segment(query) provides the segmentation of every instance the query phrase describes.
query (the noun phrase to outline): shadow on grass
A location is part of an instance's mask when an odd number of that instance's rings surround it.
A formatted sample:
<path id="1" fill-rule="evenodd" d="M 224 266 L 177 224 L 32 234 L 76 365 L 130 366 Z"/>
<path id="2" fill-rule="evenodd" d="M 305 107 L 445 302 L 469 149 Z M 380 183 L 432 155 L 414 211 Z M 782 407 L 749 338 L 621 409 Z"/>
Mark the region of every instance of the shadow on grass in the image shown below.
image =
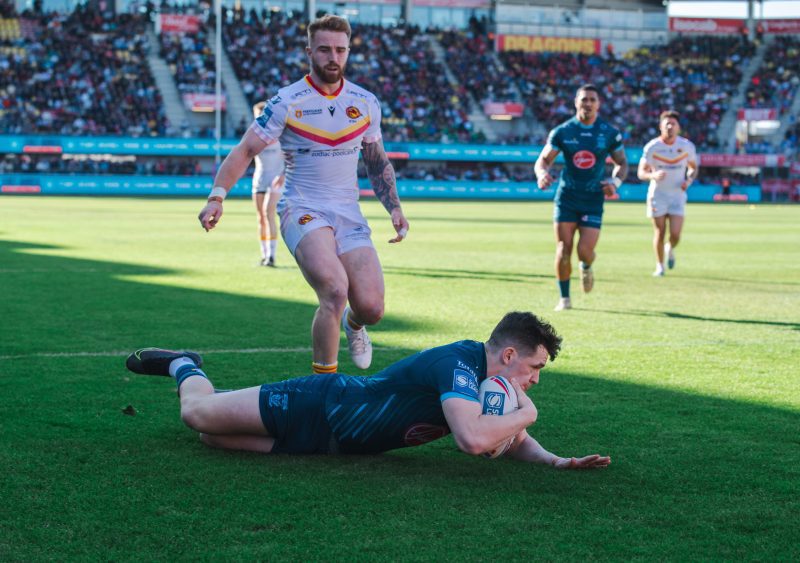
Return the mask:
<path id="1" fill-rule="evenodd" d="M 384 272 L 388 274 L 421 277 L 433 279 L 466 279 L 496 281 L 504 282 L 527 283 L 534 279 L 544 279 L 548 280 L 552 279 L 553 275 L 529 274 L 521 274 L 491 271 L 467 270 L 437 269 L 433 268 L 393 267 L 383 267 Z"/>
<path id="2" fill-rule="evenodd" d="M 557 559 L 568 549 L 571 558 L 612 559 L 633 555 L 642 559 L 673 559 L 797 559 L 797 483 L 800 478 L 799 414 L 791 410 L 661 388 L 615 382 L 585 374 L 548 370 L 531 393 L 540 412 L 532 432 L 544 447 L 560 455 L 611 454 L 612 467 L 598 472 L 562 472 L 505 459 L 492 461 L 461 454 L 450 438 L 378 456 L 326 457 L 265 456 L 208 449 L 180 422 L 173 384 L 160 378 L 127 377 L 118 358 L 69 357 L 56 362 L 42 358 L 4 363 L 0 379 L 1 465 L 10 469 L 0 483 L 5 512 L 0 550 L 11 560 L 62 559 L 176 559 L 325 559 L 355 551 L 381 559 L 474 560 L 501 529 L 505 538 L 492 544 L 494 559 Z M 293 347 L 306 342 L 313 305 L 127 281 L 119 276 L 174 274 L 158 268 L 29 254 L 48 247 L 0 242 L 4 295 L 0 333 L 1 353 L 128 349 L 150 344 L 207 348 Z M 262 369 L 280 366 L 279 359 L 232 356 L 210 374 L 219 387 L 254 385 L 263 382 Z M 414 323 L 390 316 L 381 323 L 393 330 L 415 330 Z M 658 317 L 666 313 L 622 312 Z M 137 415 L 123 414 L 128 402 Z"/>
<path id="3" fill-rule="evenodd" d="M 133 276 L 175 275 L 176 271 L 131 264 L 70 258 L 41 254 L 61 247 L 0 241 L 0 274 L 3 280 L 3 297 L 0 309 L 3 319 L 0 325 L 0 356 L 43 352 L 62 353 L 105 352 L 112 350 L 129 350 L 144 346 L 154 346 L 205 349 L 295 348 L 299 345 L 310 347 L 310 324 L 316 309 L 314 304 L 265 297 L 261 298 L 132 281 L 121 278 Z M 378 327 L 399 331 L 411 329 L 411 324 L 389 313 Z M 376 330 L 373 338 L 380 347 L 380 330 Z M 304 283 L 298 273 L 297 284 Z"/>
<path id="4" fill-rule="evenodd" d="M 651 317 L 659 317 L 682 320 L 722 323 L 728 323 L 750 325 L 784 327 L 794 330 L 800 330 L 800 322 L 790 322 L 752 319 L 733 319 L 714 317 L 707 317 L 667 311 L 623 310 L 587 309 L 588 310 L 610 314 Z"/>

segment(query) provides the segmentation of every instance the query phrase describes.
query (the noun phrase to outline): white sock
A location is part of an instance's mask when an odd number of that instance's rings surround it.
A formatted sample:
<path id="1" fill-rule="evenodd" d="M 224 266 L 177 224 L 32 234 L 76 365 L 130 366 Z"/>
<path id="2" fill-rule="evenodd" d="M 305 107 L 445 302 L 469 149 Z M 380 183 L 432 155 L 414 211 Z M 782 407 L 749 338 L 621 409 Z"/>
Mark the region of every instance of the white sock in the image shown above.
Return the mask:
<path id="1" fill-rule="evenodd" d="M 260 242 L 262 258 L 267 259 L 270 257 L 269 248 L 266 240 L 262 240 Z"/>
<path id="2" fill-rule="evenodd" d="M 195 366 L 195 364 L 189 357 L 183 356 L 179 358 L 177 358 L 170 363 L 169 369 L 169 373 L 172 377 L 176 377 L 177 370 L 186 365 L 190 365 Z"/>
<path id="3" fill-rule="evenodd" d="M 274 238 L 269 241 L 269 244 L 270 252 L 269 256 L 273 257 L 276 256 L 277 241 L 278 240 Z"/>

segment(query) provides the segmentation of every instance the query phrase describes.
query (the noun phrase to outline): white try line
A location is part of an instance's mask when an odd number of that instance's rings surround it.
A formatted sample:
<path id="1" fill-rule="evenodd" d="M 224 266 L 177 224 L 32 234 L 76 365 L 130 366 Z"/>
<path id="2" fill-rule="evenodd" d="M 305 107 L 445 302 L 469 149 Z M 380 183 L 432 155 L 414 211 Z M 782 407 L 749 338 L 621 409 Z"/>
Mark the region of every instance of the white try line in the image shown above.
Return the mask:
<path id="1" fill-rule="evenodd" d="M 91 357 L 124 357 L 130 354 L 132 350 L 127 351 L 87 352 L 89 351 L 74 352 L 36 352 L 27 354 L 9 355 L 0 355 L 0 361 L 5 360 L 27 359 L 38 358 L 68 358 Z M 194 350 L 202 355 L 211 354 L 261 354 L 284 353 L 292 354 L 297 353 L 302 353 L 307 354 L 313 352 L 311 347 L 288 347 L 284 348 L 256 348 L 234 349 L 218 349 Z M 373 349 L 379 351 L 393 351 L 408 350 L 407 348 L 395 347 L 374 347 Z"/>

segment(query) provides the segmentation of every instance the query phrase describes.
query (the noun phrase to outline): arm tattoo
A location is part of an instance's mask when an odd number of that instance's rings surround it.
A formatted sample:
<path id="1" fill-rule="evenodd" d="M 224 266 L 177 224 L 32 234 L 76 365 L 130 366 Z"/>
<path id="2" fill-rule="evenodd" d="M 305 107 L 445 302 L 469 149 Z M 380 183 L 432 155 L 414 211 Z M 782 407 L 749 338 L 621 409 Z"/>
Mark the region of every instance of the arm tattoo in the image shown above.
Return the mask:
<path id="1" fill-rule="evenodd" d="M 362 155 L 367 172 L 369 178 L 374 192 L 376 196 L 390 213 L 396 208 L 400 208 L 400 203 L 397 191 L 395 173 L 394 169 L 385 153 L 381 140 L 373 143 L 364 143 L 363 148 Z"/>

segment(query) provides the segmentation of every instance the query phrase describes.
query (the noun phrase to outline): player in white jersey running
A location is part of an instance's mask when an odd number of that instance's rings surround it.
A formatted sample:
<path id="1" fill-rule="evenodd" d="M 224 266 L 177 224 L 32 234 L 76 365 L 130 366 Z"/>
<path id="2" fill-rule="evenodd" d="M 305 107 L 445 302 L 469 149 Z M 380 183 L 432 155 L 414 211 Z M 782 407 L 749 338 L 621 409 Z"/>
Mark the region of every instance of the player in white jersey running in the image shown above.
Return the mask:
<path id="1" fill-rule="evenodd" d="M 252 196 L 257 212 L 262 259 L 260 265 L 274 267 L 277 243 L 276 212 L 277 203 L 280 198 L 285 181 L 284 170 L 284 160 L 280 142 L 269 144 L 254 160 L 255 169 L 252 181 Z M 259 102 L 253 106 L 254 117 L 259 118 L 267 102 Z"/>
<path id="2" fill-rule="evenodd" d="M 668 269 L 675 266 L 674 248 L 678 245 L 683 227 L 688 188 L 696 178 L 699 170 L 695 146 L 692 142 L 680 135 L 679 113 L 672 111 L 665 111 L 660 115 L 659 122 L 660 136 L 652 140 L 645 145 L 638 169 L 638 179 L 650 181 L 647 199 L 647 216 L 652 219 L 654 230 L 653 245 L 657 260 L 657 265 L 653 276 L 663 276 L 665 272 L 664 264 L 666 255 Z M 669 230 L 669 241 L 665 243 L 667 227 Z"/>
<path id="3" fill-rule="evenodd" d="M 268 145 L 280 141 L 286 161 L 285 193 L 279 206 L 282 236 L 306 279 L 317 294 L 319 303 L 312 325 L 313 357 L 312 369 L 317 373 L 332 373 L 338 371 L 339 326 L 340 320 L 347 337 L 351 355 L 356 366 L 365 370 L 371 363 L 372 348 L 364 326 L 377 323 L 384 313 L 384 282 L 380 263 L 370 237 L 371 232 L 359 208 L 356 168 L 360 152 L 376 196 L 390 214 L 396 236 L 388 242 L 401 242 L 410 228 L 398 199 L 394 170 L 384 150 L 380 129 L 381 109 L 375 95 L 343 79 L 343 74 L 349 53 L 350 25 L 345 18 L 327 15 L 309 24 L 307 53 L 311 69 L 309 75 L 278 92 L 221 165 L 207 203 L 197 218 L 207 231 L 215 227 L 223 213 L 222 202 L 227 193 L 244 173 L 250 161 Z"/>

